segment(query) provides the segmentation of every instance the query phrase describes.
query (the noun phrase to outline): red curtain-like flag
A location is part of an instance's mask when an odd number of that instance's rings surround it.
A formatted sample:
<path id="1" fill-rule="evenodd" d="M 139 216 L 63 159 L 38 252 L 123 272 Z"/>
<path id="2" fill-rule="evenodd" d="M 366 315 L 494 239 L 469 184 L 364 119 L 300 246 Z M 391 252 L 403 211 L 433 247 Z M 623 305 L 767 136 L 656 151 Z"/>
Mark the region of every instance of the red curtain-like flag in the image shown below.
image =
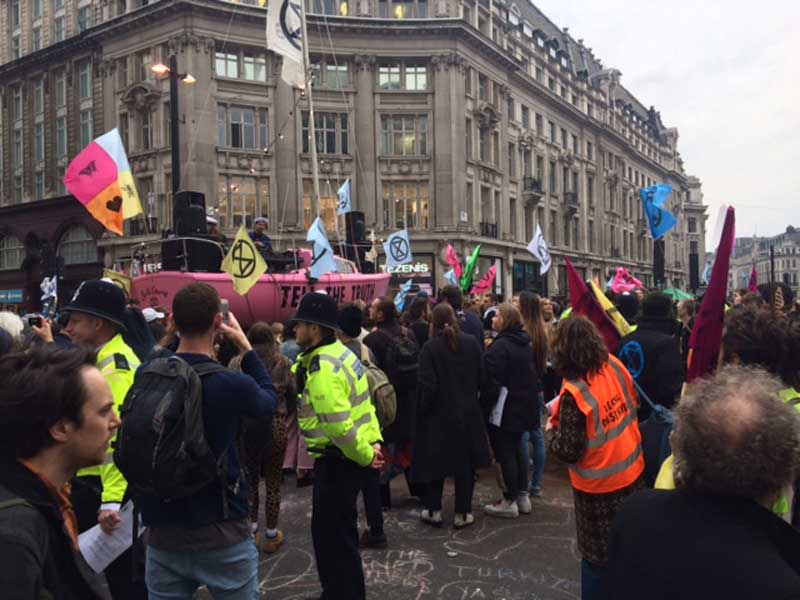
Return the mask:
<path id="1" fill-rule="evenodd" d="M 714 369 L 721 345 L 730 260 L 735 240 L 735 210 L 730 206 L 727 210 L 720 242 L 716 255 L 708 288 L 704 297 L 691 334 L 689 345 L 689 365 L 687 375 L 687 382 L 710 374 Z"/>
<path id="2" fill-rule="evenodd" d="M 446 255 L 446 261 L 453 269 L 457 280 L 460 281 L 462 276 L 462 265 L 460 260 L 455 250 L 451 244 L 448 244 Z"/>
<path id="3" fill-rule="evenodd" d="M 618 330 L 605 311 L 600 305 L 593 294 L 577 272 L 569 259 L 565 257 L 567 272 L 568 285 L 573 312 L 585 316 L 595 324 L 604 340 L 609 352 L 614 353 L 621 339 Z"/>
<path id="4" fill-rule="evenodd" d="M 748 290 L 751 292 L 758 293 L 758 273 L 756 265 L 753 265 L 752 268 L 748 285 Z"/>
<path id="5" fill-rule="evenodd" d="M 497 269 L 496 265 L 492 265 L 483 277 L 471 290 L 470 294 L 475 296 L 484 294 L 490 292 L 493 288 L 496 276 Z"/>

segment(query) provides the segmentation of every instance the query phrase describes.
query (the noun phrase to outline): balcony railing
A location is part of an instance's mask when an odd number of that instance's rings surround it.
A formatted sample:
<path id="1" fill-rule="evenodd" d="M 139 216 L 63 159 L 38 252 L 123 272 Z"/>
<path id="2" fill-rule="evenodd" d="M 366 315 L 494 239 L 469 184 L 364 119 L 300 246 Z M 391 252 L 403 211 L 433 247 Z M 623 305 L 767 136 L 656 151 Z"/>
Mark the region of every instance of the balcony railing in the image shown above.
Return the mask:
<path id="1" fill-rule="evenodd" d="M 577 209 L 579 207 L 578 196 L 576 192 L 564 192 L 564 198 L 565 204 L 569 207 L 573 207 Z"/>
<path id="2" fill-rule="evenodd" d="M 484 237 L 498 238 L 498 227 L 496 223 L 480 222 L 480 235 Z"/>
<path id="3" fill-rule="evenodd" d="M 537 193 L 541 195 L 543 191 L 542 183 L 540 179 L 530 176 L 525 176 L 523 179 L 523 192 Z"/>

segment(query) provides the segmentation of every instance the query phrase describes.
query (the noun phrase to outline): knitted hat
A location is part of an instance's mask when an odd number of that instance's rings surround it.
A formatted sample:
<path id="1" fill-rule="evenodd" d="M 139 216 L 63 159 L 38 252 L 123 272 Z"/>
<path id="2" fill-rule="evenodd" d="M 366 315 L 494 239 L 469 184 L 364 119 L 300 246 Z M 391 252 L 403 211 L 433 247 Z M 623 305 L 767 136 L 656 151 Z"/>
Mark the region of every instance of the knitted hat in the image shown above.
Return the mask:
<path id="1" fill-rule="evenodd" d="M 347 306 L 339 311 L 338 318 L 338 325 L 342 332 L 349 338 L 357 338 L 360 334 L 363 321 L 363 312 L 355 306 Z"/>
<path id="2" fill-rule="evenodd" d="M 638 313 L 639 305 L 637 297 L 627 292 L 620 295 L 617 301 L 617 306 L 620 313 L 629 322 L 635 319 Z"/>
<path id="3" fill-rule="evenodd" d="M 662 292 L 654 292 L 646 296 L 643 300 L 641 305 L 642 311 L 642 316 L 646 318 L 668 318 L 672 316 L 673 307 L 671 298 Z"/>

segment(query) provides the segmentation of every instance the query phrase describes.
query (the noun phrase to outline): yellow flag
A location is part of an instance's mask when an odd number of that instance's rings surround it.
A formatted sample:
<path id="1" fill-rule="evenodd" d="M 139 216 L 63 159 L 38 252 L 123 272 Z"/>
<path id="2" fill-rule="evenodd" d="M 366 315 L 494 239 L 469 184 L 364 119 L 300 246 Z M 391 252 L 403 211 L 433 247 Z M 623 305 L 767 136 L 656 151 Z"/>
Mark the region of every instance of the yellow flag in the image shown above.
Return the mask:
<path id="1" fill-rule="evenodd" d="M 131 291 L 131 278 L 123 273 L 121 273 L 108 269 L 104 269 L 103 274 L 103 279 L 109 279 L 113 283 L 119 287 L 130 297 Z"/>
<path id="2" fill-rule="evenodd" d="M 251 288 L 255 285 L 261 276 L 267 269 L 267 265 L 255 244 L 251 239 L 242 225 L 237 233 L 235 240 L 221 266 L 222 270 L 232 276 L 234 290 L 241 295 L 246 295 Z"/>
<path id="3" fill-rule="evenodd" d="M 589 282 L 589 286 L 603 309 L 609 316 L 622 337 L 623 337 L 634 331 L 618 310 L 603 292 L 593 282 Z"/>

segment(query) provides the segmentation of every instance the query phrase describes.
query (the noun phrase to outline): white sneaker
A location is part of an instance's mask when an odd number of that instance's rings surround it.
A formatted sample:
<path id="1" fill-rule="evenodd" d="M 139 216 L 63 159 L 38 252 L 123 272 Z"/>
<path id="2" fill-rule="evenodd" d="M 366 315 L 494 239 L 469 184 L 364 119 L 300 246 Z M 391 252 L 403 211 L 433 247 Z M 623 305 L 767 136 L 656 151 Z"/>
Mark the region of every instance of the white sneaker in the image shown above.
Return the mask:
<path id="1" fill-rule="evenodd" d="M 475 520 L 473 513 L 467 513 L 463 515 L 459 514 L 455 514 L 453 527 L 456 529 L 460 529 L 474 524 Z"/>
<path id="2" fill-rule="evenodd" d="M 529 494 L 524 492 L 517 497 L 516 504 L 518 508 L 519 513 L 526 515 L 532 513 L 532 506 Z"/>
<path id="3" fill-rule="evenodd" d="M 503 499 L 493 504 L 484 506 L 484 510 L 487 515 L 504 518 L 517 518 L 519 515 L 519 510 L 516 502 Z"/>
<path id="4" fill-rule="evenodd" d="M 436 527 L 441 527 L 443 523 L 441 511 L 430 511 L 427 509 L 423 509 L 420 514 L 420 517 L 423 522 L 427 523 Z"/>

